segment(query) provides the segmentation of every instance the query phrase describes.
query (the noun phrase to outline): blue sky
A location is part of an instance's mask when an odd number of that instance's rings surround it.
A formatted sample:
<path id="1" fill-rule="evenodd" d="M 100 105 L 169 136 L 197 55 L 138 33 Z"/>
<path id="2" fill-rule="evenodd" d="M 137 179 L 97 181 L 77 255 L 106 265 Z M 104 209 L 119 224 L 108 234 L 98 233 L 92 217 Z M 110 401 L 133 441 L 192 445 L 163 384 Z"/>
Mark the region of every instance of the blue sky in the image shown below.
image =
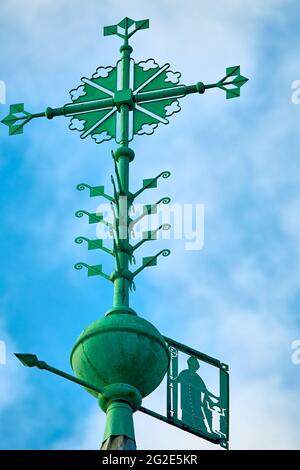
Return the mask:
<path id="1" fill-rule="evenodd" d="M 113 65 L 118 57 L 119 39 L 102 37 L 102 26 L 116 23 L 126 15 L 137 19 L 150 18 L 151 29 L 139 33 L 132 42 L 136 60 L 154 57 L 159 64 L 167 62 L 182 73 L 182 83 L 211 82 L 222 77 L 226 67 L 238 64 L 250 81 L 243 87 L 240 99 L 226 101 L 222 91 L 212 90 L 201 96 L 190 96 L 181 101 L 182 110 L 150 137 L 136 138 L 133 145 L 136 155 L 132 168 L 132 187 L 138 188 L 142 179 L 170 169 L 173 178 L 164 181 L 159 190 L 147 193 L 151 202 L 168 193 L 176 203 L 201 203 L 205 205 L 205 244 L 201 251 L 187 251 L 183 240 L 167 241 L 173 254 L 139 277 L 132 305 L 138 313 L 152 322 L 165 334 L 228 363 L 231 371 L 231 448 L 299 448 L 300 416 L 299 406 L 300 368 L 291 362 L 291 343 L 300 337 L 299 305 L 300 239 L 300 191 L 299 186 L 300 106 L 292 103 L 292 82 L 300 78 L 299 6 L 297 0 L 220 0 L 216 3 L 188 0 L 183 4 L 177 0 L 127 1 L 126 6 L 115 0 L 97 1 L 35 0 L 6 0 L 1 2 L 0 53 L 0 79 L 6 82 L 8 103 L 25 102 L 28 111 L 41 111 L 47 106 L 59 106 L 69 101 L 68 91 L 80 84 L 81 75 L 90 76 L 99 65 Z M 0 365 L 0 447 L 6 449 L 97 448 L 102 436 L 104 417 L 91 397 L 74 385 L 42 372 L 22 368 L 11 355 L 16 351 L 34 352 L 57 367 L 69 371 L 69 353 L 76 338 L 86 325 L 106 312 L 112 302 L 112 287 L 98 277 L 88 279 L 83 272 L 73 271 L 75 261 L 101 262 L 98 253 L 88 254 L 83 247 L 73 244 L 75 236 L 89 233 L 86 223 L 75 218 L 73 213 L 80 208 L 95 209 L 95 202 L 75 189 L 79 182 L 110 185 L 112 141 L 98 146 L 91 140 L 82 141 L 77 134 L 68 130 L 66 118 L 51 121 L 39 120 L 27 127 L 23 136 L 9 137 L 4 126 L 0 129 L 1 225 L 0 339 L 7 343 L 7 365 Z M 137 413 L 135 418 L 138 446 L 142 448 L 213 448 L 210 444 Z M 148 400 L 149 406 L 162 408 L 163 389 Z M 145 255 L 154 253 L 159 243 L 145 249 Z M 0 105 L 1 118 L 7 113 L 7 106 Z"/>

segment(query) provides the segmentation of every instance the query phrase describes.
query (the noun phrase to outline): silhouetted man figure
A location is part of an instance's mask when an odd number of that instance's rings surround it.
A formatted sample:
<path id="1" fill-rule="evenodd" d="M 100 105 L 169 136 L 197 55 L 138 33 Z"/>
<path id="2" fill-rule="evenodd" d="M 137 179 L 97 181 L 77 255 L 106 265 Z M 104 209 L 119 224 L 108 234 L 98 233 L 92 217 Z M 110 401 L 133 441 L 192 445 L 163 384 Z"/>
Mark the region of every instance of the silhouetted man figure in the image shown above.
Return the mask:
<path id="1" fill-rule="evenodd" d="M 201 367 L 196 357 L 192 356 L 187 361 L 188 369 L 181 371 L 176 380 L 177 383 L 180 383 L 181 389 L 181 404 L 182 416 L 181 418 L 184 423 L 194 427 L 195 428 L 205 432 L 212 432 L 212 414 L 207 405 L 207 402 L 211 402 L 211 398 L 219 400 L 219 398 L 214 395 L 207 389 L 203 380 L 196 372 Z M 207 421 L 207 427 L 205 423 L 205 416 Z"/>

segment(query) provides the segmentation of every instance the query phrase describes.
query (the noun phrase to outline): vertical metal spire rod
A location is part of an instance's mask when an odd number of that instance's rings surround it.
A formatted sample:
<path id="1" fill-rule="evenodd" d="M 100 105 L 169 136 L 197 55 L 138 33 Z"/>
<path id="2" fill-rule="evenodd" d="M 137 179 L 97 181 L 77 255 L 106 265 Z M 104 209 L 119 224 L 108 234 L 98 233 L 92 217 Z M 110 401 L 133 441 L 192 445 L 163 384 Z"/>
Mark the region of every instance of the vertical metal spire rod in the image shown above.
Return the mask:
<path id="1" fill-rule="evenodd" d="M 129 244 L 129 233 L 128 229 L 129 223 L 129 166 L 130 162 L 134 157 L 134 152 L 129 147 L 129 105 L 125 103 L 120 106 L 119 112 L 120 116 L 120 146 L 115 153 L 120 179 L 122 193 L 119 189 L 117 204 L 118 217 L 116 222 L 118 225 L 118 231 L 120 239 L 116 246 L 120 254 L 121 271 L 114 281 L 114 300 L 113 307 L 118 308 L 129 307 L 129 281 L 123 274 L 128 272 L 129 262 L 128 250 L 126 250 Z M 122 75 L 121 79 L 122 85 L 121 91 L 129 90 L 130 84 L 130 56 L 133 49 L 128 43 L 127 31 L 129 26 L 126 23 L 126 29 L 124 43 L 120 48 L 121 56 L 121 71 Z"/>
<path id="2" fill-rule="evenodd" d="M 130 280 L 126 277 L 126 273 L 129 273 L 129 257 L 127 248 L 129 245 L 129 190 L 129 168 L 130 162 L 134 157 L 134 153 L 129 147 L 129 105 L 123 102 L 118 110 L 120 117 L 120 145 L 114 154 L 116 160 L 120 183 L 116 204 L 117 210 L 116 228 L 118 235 L 118 239 L 115 245 L 117 251 L 116 256 L 116 267 L 115 271 L 113 308 L 122 313 L 129 313 L 129 292 L 130 288 L 129 284 Z M 116 399 L 110 401 L 108 406 L 104 409 L 107 415 L 106 422 L 106 427 L 103 440 L 101 447 L 102 450 L 135 450 L 136 448 L 133 419 L 133 410 L 132 405 L 125 401 Z M 121 56 L 121 91 L 129 90 L 130 85 L 130 56 L 133 49 L 128 43 L 128 25 L 126 19 L 124 43 L 120 48 Z M 117 258 L 120 265 L 118 270 Z"/>

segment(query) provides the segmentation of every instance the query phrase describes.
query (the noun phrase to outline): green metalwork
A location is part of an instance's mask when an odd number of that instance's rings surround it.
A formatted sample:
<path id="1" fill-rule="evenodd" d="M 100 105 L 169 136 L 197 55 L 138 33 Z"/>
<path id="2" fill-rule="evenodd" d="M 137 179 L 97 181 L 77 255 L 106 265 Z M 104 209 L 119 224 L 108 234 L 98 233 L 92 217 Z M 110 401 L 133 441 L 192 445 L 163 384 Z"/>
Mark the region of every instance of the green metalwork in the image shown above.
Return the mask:
<path id="1" fill-rule="evenodd" d="M 139 241 L 139 242 L 132 246 L 133 251 L 134 251 L 147 241 L 156 240 L 157 240 L 157 234 L 161 229 L 165 231 L 169 230 L 171 227 L 172 226 L 168 224 L 164 224 L 162 225 L 161 225 L 155 230 L 143 232 L 142 236 L 142 240 Z"/>
<path id="2" fill-rule="evenodd" d="M 77 185 L 77 189 L 80 191 L 82 191 L 87 188 L 90 192 L 90 197 L 96 197 L 101 196 L 112 202 L 115 202 L 114 198 L 113 198 L 105 193 L 104 186 L 100 186 L 92 187 L 89 185 L 85 183 L 81 183 Z"/>
<path id="3" fill-rule="evenodd" d="M 88 250 L 100 249 L 105 252 L 114 256 L 114 252 L 104 246 L 103 245 L 103 240 L 101 239 L 90 240 L 90 239 L 80 236 L 82 237 L 78 237 L 75 239 L 75 243 L 80 244 L 84 243 L 83 242 L 83 241 L 87 242 L 88 248 Z"/>
<path id="4" fill-rule="evenodd" d="M 10 105 L 10 112 L 1 122 L 9 127 L 9 135 L 15 135 L 23 133 L 23 127 L 33 119 L 39 117 L 44 117 L 45 113 L 32 114 L 24 110 L 24 103 L 17 103 L 19 104 Z"/>
<path id="5" fill-rule="evenodd" d="M 10 114 L 1 121 L 8 126 L 10 135 L 23 133 L 23 127 L 33 119 L 39 117 L 45 117 L 49 119 L 63 115 L 71 118 L 69 128 L 80 132 L 80 136 L 83 140 L 90 135 L 98 144 L 113 138 L 120 144 L 123 138 L 121 130 L 120 115 L 122 115 L 121 108 L 126 105 L 127 110 L 128 132 L 127 139 L 129 143 L 135 135 L 151 135 L 160 123 L 169 124 L 169 117 L 181 110 L 178 100 L 192 93 L 198 93 L 203 94 L 207 89 L 218 88 L 225 91 L 227 100 L 240 96 L 240 88 L 249 80 L 240 74 L 240 66 L 227 67 L 225 76 L 217 82 L 212 84 L 206 84 L 199 82 L 194 85 L 186 86 L 178 83 L 181 76 L 180 72 L 171 72 L 169 64 L 165 64 L 161 67 L 152 59 L 136 63 L 130 58 L 131 46 L 124 45 L 123 54 L 127 50 L 127 56 L 118 61 L 116 67 L 99 67 L 90 79 L 83 76 L 81 85 L 70 91 L 71 102 L 60 108 L 53 109 L 48 107 L 45 112 L 31 114 L 24 109 L 24 104 L 15 104 L 10 107 Z"/>
<path id="6" fill-rule="evenodd" d="M 201 437 L 210 440 L 212 439 L 226 449 L 228 448 L 229 432 L 229 381 L 228 366 L 213 358 L 198 352 L 169 338 L 165 338 L 169 347 L 171 362 L 168 373 L 167 388 L 167 418 L 179 427 L 183 424 L 188 430 L 192 430 Z M 214 395 L 207 387 L 198 371 L 201 370 L 201 363 L 205 363 L 217 368 L 219 376 L 219 395 Z M 179 353 L 184 353 L 188 359 L 186 360 L 187 367 L 179 372 Z M 177 396 L 180 388 L 180 404 Z"/>
<path id="7" fill-rule="evenodd" d="M 167 230 L 171 227 L 166 224 L 144 233 L 141 241 L 132 244 L 133 227 L 144 217 L 156 214 L 160 204 L 170 204 L 170 198 L 165 197 L 152 204 L 144 204 L 142 214 L 133 221 L 129 214 L 136 198 L 146 190 L 156 188 L 160 178 L 168 178 L 171 172 L 165 171 L 153 178 L 144 179 L 141 188 L 131 193 L 129 186 L 129 167 L 135 155 L 129 145 L 135 135 L 151 135 L 160 124 L 168 124 L 170 117 L 180 111 L 179 99 L 194 93 L 201 94 L 210 89 L 217 88 L 225 91 L 227 100 L 240 96 L 240 88 L 249 80 L 241 75 L 239 66 L 227 68 L 224 78 L 214 83 L 187 85 L 180 83 L 181 72 L 173 72 L 168 63 L 161 66 L 153 59 L 136 62 L 131 57 L 132 49 L 128 40 L 138 31 L 149 28 L 149 20 L 133 20 L 127 17 L 118 23 L 104 28 L 104 36 L 116 35 L 121 38 L 120 57 L 115 66 L 99 66 L 90 78 L 82 77 L 80 85 L 70 91 L 71 102 L 56 108 L 47 107 L 44 112 L 33 114 L 27 111 L 22 103 L 11 105 L 9 113 L 1 122 L 9 127 L 9 135 L 22 134 L 24 126 L 35 118 L 45 117 L 50 120 L 61 115 L 70 118 L 69 129 L 80 131 L 80 137 L 84 139 L 90 136 L 97 144 L 114 138 L 119 145 L 112 153 L 115 174 L 111 178 L 113 195 L 106 194 L 104 186 L 81 183 L 76 187 L 80 192 L 88 188 L 90 197 L 102 197 L 110 202 L 114 223 L 106 221 L 102 212 L 76 211 L 76 217 L 88 216 L 88 224 L 104 224 L 112 237 L 112 247 L 104 247 L 102 239 L 91 239 L 81 236 L 74 239 L 77 244 L 86 242 L 88 250 L 102 250 L 115 258 L 115 270 L 109 274 L 104 273 L 102 264 L 90 265 L 82 261 L 74 265 L 78 271 L 86 267 L 88 276 L 100 276 L 114 284 L 113 305 L 104 317 L 92 323 L 80 335 L 71 353 L 71 365 L 77 377 L 73 377 L 49 366 L 32 355 L 17 355 L 23 364 L 48 370 L 78 383 L 99 399 L 100 406 L 107 413 L 107 423 L 102 448 L 110 446 L 111 439 L 122 434 L 134 443 L 132 413 L 137 409 L 216 443 L 226 443 L 228 438 L 228 373 L 219 362 L 212 365 L 221 368 L 219 406 L 226 411 L 220 426 L 221 437 L 204 431 L 202 427 L 178 418 L 178 385 L 183 383 L 183 373 L 178 374 L 178 366 L 174 355 L 180 347 L 167 339 L 168 344 L 153 325 L 140 317 L 130 308 L 129 293 L 135 286 L 134 279 L 147 267 L 156 266 L 158 257 L 170 255 L 170 250 L 165 249 L 152 256 L 143 257 L 141 266 L 133 272 L 129 266 L 135 262 L 134 252 L 147 241 L 156 239 L 159 230 Z M 141 398 L 146 396 L 158 386 L 168 370 L 170 358 L 171 362 L 168 378 L 168 410 L 174 410 L 163 417 L 140 406 Z M 193 351 L 190 356 L 209 362 L 213 359 Z M 210 395 L 201 381 L 202 394 Z M 194 360 L 194 368 L 193 373 L 196 378 L 196 368 Z"/>
<path id="8" fill-rule="evenodd" d="M 26 366 L 43 369 L 83 386 L 90 393 L 97 397 L 101 408 L 105 411 L 109 410 L 104 437 L 104 442 L 111 436 L 123 435 L 130 439 L 135 440 L 132 417 L 132 410 L 141 412 L 173 426 L 228 449 L 229 431 L 229 379 L 228 366 L 218 360 L 171 339 L 164 337 L 169 353 L 170 360 L 167 377 L 167 408 L 165 416 L 141 406 L 142 397 L 135 385 L 116 384 L 102 387 L 103 381 L 98 378 L 97 385 L 93 382 L 95 378 L 93 373 L 87 380 L 83 380 L 52 367 L 32 354 L 16 354 L 17 358 Z M 210 365 L 219 371 L 219 397 L 208 391 L 203 381 L 197 372 L 200 361 Z M 87 336 L 92 332 L 92 337 L 96 333 L 97 342 L 101 337 L 105 342 L 109 332 L 105 329 L 100 329 L 99 325 L 89 330 Z M 189 357 L 187 361 L 188 368 L 179 372 L 178 356 L 181 352 Z M 95 356 L 93 352 L 86 357 L 89 371 L 95 366 Z M 212 412 L 217 413 L 219 417 L 218 429 L 213 428 Z M 129 375 L 125 375 L 136 385 L 136 376 L 130 371 Z M 136 327 L 131 327 L 128 331 L 132 334 L 136 332 Z M 212 402 L 212 408 L 203 405 L 208 401 Z M 181 387 L 180 402 L 178 400 L 178 391 Z M 81 343 L 77 343 L 72 351 L 76 350 Z M 120 329 L 120 337 L 124 332 Z M 122 401 L 126 395 L 126 402 Z M 179 403 L 181 410 L 181 417 L 179 410 Z M 157 340 L 162 340 L 158 335 Z M 202 393 L 205 399 L 201 399 Z M 205 416 L 205 424 L 202 417 Z"/>
<path id="9" fill-rule="evenodd" d="M 132 415 L 132 410 L 154 415 L 156 414 L 141 406 L 141 401 L 142 397 L 137 389 L 131 385 L 114 383 L 115 384 L 101 388 L 51 366 L 45 362 L 38 359 L 36 355 L 32 354 L 21 354 L 16 353 L 15 355 L 22 364 L 27 367 L 36 367 L 42 370 L 45 370 L 84 387 L 90 393 L 98 397 L 100 407 L 107 413 L 109 408 L 108 418 L 104 435 L 104 442 L 112 436 L 125 436 L 135 441 Z M 163 419 L 158 415 L 158 419 Z M 123 400 L 126 396 L 126 401 Z"/>
<path id="10" fill-rule="evenodd" d="M 163 198 L 162 198 L 154 204 L 148 204 L 143 206 L 143 210 L 141 215 L 139 215 L 136 219 L 132 220 L 130 220 L 130 224 L 129 229 L 133 231 L 134 226 L 142 220 L 145 216 L 157 214 L 158 206 L 161 204 L 168 204 L 172 201 L 169 197 L 165 197 Z"/>
<path id="11" fill-rule="evenodd" d="M 105 220 L 103 214 L 101 213 L 91 213 L 87 211 L 83 210 L 78 210 L 80 211 L 76 211 L 75 216 L 79 218 L 83 217 L 84 215 L 88 216 L 89 225 L 90 224 L 96 224 L 100 223 L 110 228 L 111 230 L 113 227 L 113 225 L 109 222 Z"/>
<path id="12" fill-rule="evenodd" d="M 154 256 L 147 257 L 143 257 L 142 262 L 142 266 L 135 271 L 134 270 L 133 276 L 136 277 L 136 275 L 137 275 L 147 267 L 156 266 L 157 264 L 157 259 L 160 255 L 165 256 L 169 256 L 171 251 L 166 249 L 161 251 Z"/>
<path id="13" fill-rule="evenodd" d="M 74 265 L 75 269 L 80 270 L 84 267 L 87 268 L 88 275 L 89 277 L 93 276 L 97 276 L 99 275 L 103 277 L 108 280 L 111 280 L 111 277 L 103 272 L 102 269 L 102 265 L 97 265 L 91 266 L 83 262 L 79 262 Z"/>
<path id="14" fill-rule="evenodd" d="M 127 17 L 122 20 L 116 25 L 108 26 L 104 27 L 104 36 L 112 35 L 116 35 L 127 41 L 134 34 L 139 30 L 144 29 L 149 29 L 149 20 L 147 19 L 145 20 L 135 21 Z"/>
<path id="15" fill-rule="evenodd" d="M 103 393 L 103 389 L 99 389 L 88 383 L 74 376 L 60 370 L 49 365 L 44 361 L 40 361 L 36 355 L 32 354 L 27 354 L 15 353 L 15 355 L 22 364 L 27 367 L 36 367 L 42 370 L 46 370 L 50 372 L 63 378 L 78 384 L 89 390 L 92 393 Z"/>
<path id="16" fill-rule="evenodd" d="M 124 123 L 127 127 L 125 141 L 130 142 L 135 135 L 151 135 L 159 124 L 168 124 L 170 116 L 181 110 L 178 100 L 193 92 L 203 94 L 207 89 L 218 88 L 225 91 L 227 100 L 240 96 L 240 88 L 249 80 L 240 73 L 240 66 L 227 67 L 225 76 L 221 80 L 207 85 L 202 82 L 187 86 L 179 83 L 181 76 L 181 72 L 173 72 L 168 63 L 160 67 L 153 58 L 136 63 L 131 57 L 132 48 L 128 43 L 129 38 L 139 30 L 149 28 L 149 20 L 135 21 L 129 18 L 125 18 L 119 24 L 104 28 L 104 35 L 116 35 L 124 40 L 121 50 L 121 59 L 113 66 L 99 66 L 91 78 L 83 77 L 79 86 L 70 91 L 71 102 L 59 108 L 47 108 L 46 111 L 34 114 L 25 111 L 23 103 L 11 105 L 9 114 L 1 121 L 8 126 L 10 135 L 22 133 L 25 125 L 35 118 L 44 117 L 51 119 L 58 116 L 66 116 L 71 118 L 69 128 L 80 132 L 81 139 L 91 136 L 97 144 L 114 138 L 118 143 L 122 144 L 124 136 Z"/>
<path id="17" fill-rule="evenodd" d="M 161 177 L 165 179 L 170 177 L 171 173 L 168 171 L 164 171 L 154 178 L 146 179 L 143 180 L 143 184 L 141 189 L 140 189 L 134 193 L 133 198 L 134 199 L 147 189 L 150 189 L 157 188 L 157 183 L 158 181 Z"/>

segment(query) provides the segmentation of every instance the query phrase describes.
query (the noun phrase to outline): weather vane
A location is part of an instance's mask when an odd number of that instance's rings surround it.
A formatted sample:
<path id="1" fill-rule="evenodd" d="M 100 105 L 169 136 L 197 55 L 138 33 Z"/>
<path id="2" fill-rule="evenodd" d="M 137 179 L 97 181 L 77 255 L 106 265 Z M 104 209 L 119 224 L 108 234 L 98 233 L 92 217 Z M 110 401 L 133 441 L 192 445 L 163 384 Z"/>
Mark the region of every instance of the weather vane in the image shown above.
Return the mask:
<path id="1" fill-rule="evenodd" d="M 111 177 L 113 190 L 112 195 L 107 194 L 104 187 L 81 183 L 76 187 L 80 191 L 88 188 L 90 197 L 103 197 L 111 203 L 115 223 L 109 223 L 101 212 L 91 213 L 83 209 L 76 212 L 77 217 L 87 216 L 89 224 L 104 224 L 112 235 L 112 247 L 106 248 L 100 238 L 92 240 L 82 236 L 75 238 L 77 244 L 86 242 L 88 250 L 101 250 L 115 258 L 115 269 L 110 275 L 104 272 L 101 264 L 91 266 L 84 262 L 76 263 L 75 269 L 86 268 L 88 276 L 101 276 L 114 284 L 113 307 L 101 318 L 89 325 L 78 338 L 71 353 L 71 366 L 76 376 L 59 371 L 31 354 L 15 354 L 24 365 L 47 370 L 79 384 L 98 399 L 100 407 L 106 414 L 106 424 L 101 449 L 136 449 L 132 412 L 140 411 L 228 449 L 229 400 L 228 395 L 229 386 L 228 365 L 161 335 L 153 325 L 141 317 L 130 307 L 129 296 L 131 290 L 135 289 L 135 279 L 146 267 L 155 266 L 159 257 L 169 255 L 171 250 L 163 249 L 153 256 L 143 257 L 141 267 L 132 270 L 135 251 L 148 241 L 157 239 L 158 230 L 167 230 L 171 227 L 166 224 L 144 233 L 141 241 L 132 244 L 132 229 L 141 218 L 156 213 L 159 204 L 170 204 L 170 198 L 165 197 L 155 203 L 143 206 L 143 213 L 133 221 L 130 216 L 131 209 L 139 195 L 147 189 L 156 188 L 159 180 L 170 176 L 170 172 L 164 171 L 157 176 L 143 180 L 142 188 L 132 193 L 129 188 L 129 168 L 135 154 L 129 145 L 135 135 L 152 134 L 160 123 L 168 125 L 170 116 L 180 111 L 179 100 L 189 94 L 198 93 L 203 94 L 207 89 L 218 88 L 226 92 L 226 99 L 240 97 L 240 88 L 249 80 L 241 75 L 239 66 L 228 67 L 223 78 L 212 84 L 197 83 L 193 85 L 180 84 L 181 73 L 171 71 L 169 63 L 159 66 L 153 58 L 136 63 L 131 57 L 132 49 L 128 41 L 137 31 L 149 28 L 149 20 L 136 21 L 125 17 L 119 24 L 104 27 L 104 36 L 117 35 L 124 41 L 120 48 L 121 57 L 114 67 L 98 67 L 91 78 L 82 77 L 80 86 L 70 91 L 71 102 L 57 108 L 47 107 L 44 112 L 33 114 L 25 110 L 24 104 L 11 104 L 9 114 L 1 122 L 9 127 L 9 135 L 22 134 L 25 125 L 35 118 L 45 117 L 51 119 L 62 115 L 70 118 L 69 129 L 79 131 L 82 139 L 90 137 L 97 143 L 114 139 L 119 146 L 112 152 L 115 175 Z M 167 411 L 165 416 L 141 406 L 142 399 L 152 393 L 167 375 Z M 204 380 L 210 368 L 215 375 L 215 382 L 210 384 L 215 393 L 208 389 Z"/>

